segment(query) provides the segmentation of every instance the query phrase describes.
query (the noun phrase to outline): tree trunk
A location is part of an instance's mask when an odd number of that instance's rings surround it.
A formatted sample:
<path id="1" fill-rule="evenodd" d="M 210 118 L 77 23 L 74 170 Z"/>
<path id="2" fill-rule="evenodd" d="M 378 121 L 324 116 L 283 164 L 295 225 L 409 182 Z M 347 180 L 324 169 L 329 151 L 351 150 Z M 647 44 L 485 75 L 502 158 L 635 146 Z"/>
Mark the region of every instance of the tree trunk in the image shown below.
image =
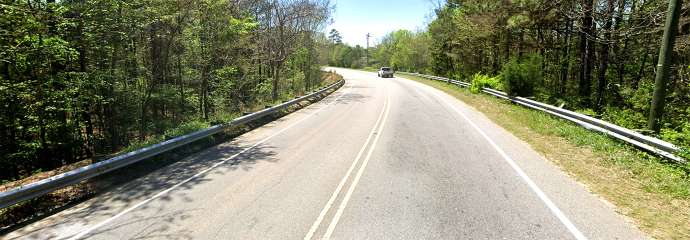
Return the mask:
<path id="1" fill-rule="evenodd" d="M 280 76 L 279 71 L 280 71 L 278 66 L 277 64 L 272 67 L 272 76 L 273 74 L 272 81 L 272 91 L 271 95 L 272 101 L 276 101 L 278 100 L 279 86 L 279 78 Z"/>
<path id="2" fill-rule="evenodd" d="M 494 76 L 496 74 L 500 71 L 500 53 L 499 40 L 500 42 L 499 35 L 497 34 L 495 34 L 495 36 L 493 40 L 493 72 Z"/>
<path id="3" fill-rule="evenodd" d="M 512 35 L 511 31 L 507 26 L 505 31 L 506 37 L 506 42 L 504 51 L 505 61 L 506 62 L 510 61 L 510 50 L 512 46 Z"/>
<path id="4" fill-rule="evenodd" d="M 520 29 L 519 32 L 518 44 L 517 45 L 518 57 L 520 60 L 523 56 L 523 52 L 524 36 L 524 30 L 522 29 Z"/>
<path id="5" fill-rule="evenodd" d="M 87 157 L 92 157 L 94 154 L 94 147 L 93 143 L 94 129 L 93 124 L 91 118 L 90 111 L 86 110 L 85 109 L 82 113 L 82 118 L 86 125 L 86 141 Z"/>
<path id="6" fill-rule="evenodd" d="M 616 64 L 617 78 L 617 84 L 623 84 L 624 80 L 625 70 L 625 56 L 627 56 L 629 38 L 625 39 L 621 48 L 620 44 L 620 40 L 616 36 L 614 47 L 615 60 Z M 625 11 L 626 1 L 628 0 L 617 0 L 619 1 L 617 14 L 615 20 L 614 31 L 617 32 L 619 31 L 622 25 L 623 17 Z M 635 10 L 632 8 L 631 12 Z"/>
<path id="7" fill-rule="evenodd" d="M 201 95 L 201 102 L 202 116 L 205 121 L 208 121 L 209 117 L 209 103 L 207 97 L 208 99 L 208 71 L 205 66 L 204 69 L 202 73 L 202 82 L 200 91 Z"/>
<path id="8" fill-rule="evenodd" d="M 600 64 L 598 73 L 597 96 L 596 108 L 600 113 L 604 100 L 604 94 L 607 83 L 606 74 L 608 67 L 609 56 L 609 52 L 611 37 L 611 30 L 613 18 L 614 4 L 614 0 L 608 0 L 608 6 L 607 10 L 606 21 L 603 28 L 604 33 L 604 37 L 603 41 L 601 45 L 600 54 Z"/>
<path id="9" fill-rule="evenodd" d="M 644 73 L 645 68 L 649 57 L 648 58 L 649 52 L 649 48 L 645 47 L 644 54 L 643 52 L 642 60 L 640 64 L 640 67 L 635 77 L 634 77 L 631 82 L 631 86 L 634 90 L 635 89 L 638 87 L 639 82 L 641 79 Z"/>
<path id="10" fill-rule="evenodd" d="M 589 101 L 591 93 L 591 76 L 593 64 L 594 46 L 593 48 L 594 41 L 589 39 L 594 37 L 592 13 L 593 9 L 593 0 L 583 0 L 582 5 L 583 16 L 581 20 L 582 22 L 582 28 L 580 36 L 580 60 L 581 58 L 580 67 L 579 94 L 583 100 L 585 105 L 590 105 Z"/>
<path id="11" fill-rule="evenodd" d="M 567 87 L 567 82 L 569 74 L 570 64 L 570 44 L 572 36 L 571 32 L 573 25 L 573 20 L 569 18 L 567 23 L 564 37 L 563 41 L 562 54 L 561 71 L 560 82 L 558 92 L 561 96 L 565 96 Z"/>

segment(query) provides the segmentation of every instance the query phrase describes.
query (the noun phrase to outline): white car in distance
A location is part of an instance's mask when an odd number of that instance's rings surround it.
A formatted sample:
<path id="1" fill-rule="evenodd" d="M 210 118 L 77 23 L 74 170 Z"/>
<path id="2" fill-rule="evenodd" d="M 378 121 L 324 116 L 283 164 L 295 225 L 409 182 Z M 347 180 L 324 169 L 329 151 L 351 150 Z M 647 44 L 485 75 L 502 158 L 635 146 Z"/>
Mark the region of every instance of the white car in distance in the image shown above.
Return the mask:
<path id="1" fill-rule="evenodd" d="M 379 71 L 378 72 L 378 77 L 386 78 L 389 77 L 391 78 L 394 77 L 394 71 L 389 67 L 381 67 Z"/>

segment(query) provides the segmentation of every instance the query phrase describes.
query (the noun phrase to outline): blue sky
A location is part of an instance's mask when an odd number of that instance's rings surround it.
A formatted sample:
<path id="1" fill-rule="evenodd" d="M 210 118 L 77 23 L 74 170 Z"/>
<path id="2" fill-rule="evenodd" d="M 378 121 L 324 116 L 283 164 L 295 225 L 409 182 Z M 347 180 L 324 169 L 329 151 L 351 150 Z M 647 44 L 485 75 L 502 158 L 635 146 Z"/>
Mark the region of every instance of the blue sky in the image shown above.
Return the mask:
<path id="1" fill-rule="evenodd" d="M 372 33 L 372 38 L 369 43 L 375 43 L 388 32 L 401 29 L 415 30 L 419 28 L 424 28 L 434 7 L 433 0 L 333 0 L 336 7 L 333 18 L 334 22 L 324 30 L 328 32 L 335 27 L 341 34 L 344 42 L 354 46 L 358 44 L 362 46 L 366 46 L 366 40 L 365 36 L 367 32 Z"/>

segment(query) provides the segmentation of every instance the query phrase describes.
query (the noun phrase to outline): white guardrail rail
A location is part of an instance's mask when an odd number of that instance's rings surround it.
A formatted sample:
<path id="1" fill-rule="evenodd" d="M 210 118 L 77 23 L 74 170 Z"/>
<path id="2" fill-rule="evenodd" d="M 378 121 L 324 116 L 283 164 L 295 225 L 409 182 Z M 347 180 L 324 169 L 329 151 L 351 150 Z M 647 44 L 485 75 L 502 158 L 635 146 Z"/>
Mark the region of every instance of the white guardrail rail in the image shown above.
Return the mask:
<path id="1" fill-rule="evenodd" d="M 671 160 L 675 162 L 685 164 L 688 160 L 676 155 L 680 150 L 680 148 L 670 143 L 659 139 L 644 135 L 635 131 L 592 117 L 547 104 L 521 97 L 509 97 L 506 93 L 496 90 L 488 88 L 482 88 L 483 92 L 497 97 L 512 101 L 512 102 L 526 107 L 545 112 L 559 118 L 573 122 L 590 130 L 597 131 L 605 134 L 633 145 L 639 148 Z M 460 81 L 442 77 L 427 75 L 417 73 L 399 72 L 398 73 L 420 77 L 445 82 L 463 87 L 470 87 L 470 83 Z"/>
<path id="2" fill-rule="evenodd" d="M 124 167 L 137 162 L 153 157 L 196 141 L 216 134 L 222 132 L 227 129 L 254 121 L 286 109 L 303 101 L 312 99 L 325 97 L 324 94 L 331 90 L 337 89 L 344 85 L 345 81 L 341 80 L 310 94 L 290 100 L 281 104 L 239 117 L 227 123 L 217 125 L 185 135 L 173 138 L 157 144 L 119 155 L 115 157 L 48 178 L 12 189 L 4 192 L 0 192 L 0 210 L 18 203 L 38 197 L 59 189 L 69 186 Z"/>

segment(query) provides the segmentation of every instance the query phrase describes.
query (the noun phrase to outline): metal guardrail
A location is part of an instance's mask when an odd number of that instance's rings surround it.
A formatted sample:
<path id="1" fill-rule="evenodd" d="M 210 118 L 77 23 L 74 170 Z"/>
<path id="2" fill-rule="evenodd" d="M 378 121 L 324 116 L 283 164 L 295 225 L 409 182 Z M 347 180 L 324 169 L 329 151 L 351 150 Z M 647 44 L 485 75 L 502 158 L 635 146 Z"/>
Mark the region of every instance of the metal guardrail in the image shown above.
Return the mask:
<path id="1" fill-rule="evenodd" d="M 323 94 L 331 90 L 336 89 L 344 85 L 344 80 L 339 81 L 310 94 L 296 98 L 281 104 L 234 119 L 227 123 L 215 125 L 211 127 L 188 134 L 170 139 L 160 143 L 146 147 L 111 158 L 107 160 L 96 163 L 32 183 L 0 193 L 0 210 L 18 203 L 38 197 L 59 189 L 84 181 L 111 171 L 119 169 L 129 165 L 158 155 L 199 140 L 216 134 L 233 127 L 254 121 L 288 108 L 303 101 L 318 97 L 323 97 Z"/>
<path id="2" fill-rule="evenodd" d="M 559 118 L 573 122 L 590 130 L 597 131 L 631 144 L 639 148 L 661 156 L 679 163 L 687 163 L 687 160 L 676 155 L 680 150 L 680 148 L 670 143 L 659 139 L 644 135 L 635 131 L 592 117 L 579 113 L 529 99 L 521 97 L 509 97 L 506 93 L 496 90 L 488 88 L 482 88 L 483 92 L 500 98 L 512 101 L 514 103 L 530 108 L 548 113 Z M 405 74 L 445 82 L 463 87 L 471 87 L 470 83 L 460 81 L 442 77 L 427 75 L 417 73 L 397 72 Z"/>

